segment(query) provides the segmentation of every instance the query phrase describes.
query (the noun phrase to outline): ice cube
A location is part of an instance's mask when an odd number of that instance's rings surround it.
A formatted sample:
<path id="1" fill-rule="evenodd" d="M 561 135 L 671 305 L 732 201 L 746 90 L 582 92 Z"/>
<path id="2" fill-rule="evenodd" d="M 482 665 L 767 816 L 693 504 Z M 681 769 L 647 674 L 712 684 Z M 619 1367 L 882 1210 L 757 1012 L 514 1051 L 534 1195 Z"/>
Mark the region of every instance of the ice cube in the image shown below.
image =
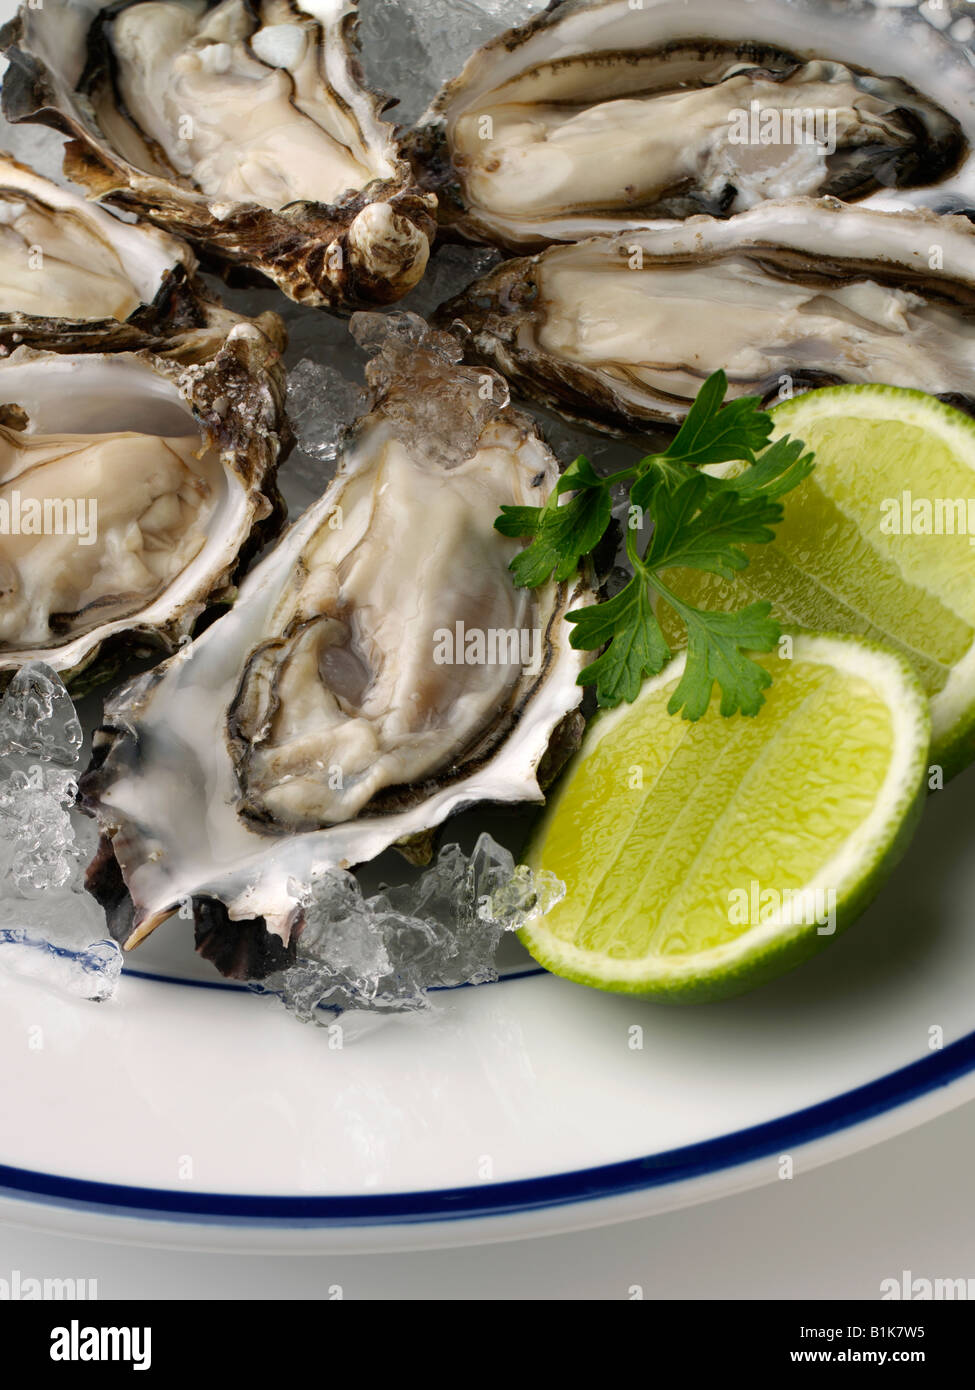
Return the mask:
<path id="1" fill-rule="evenodd" d="M 29 662 L 20 668 L 9 684 L 0 704 L 0 758 L 19 754 L 70 765 L 78 761 L 82 743 L 82 730 L 71 699 L 58 674 L 44 662 Z"/>
<path id="2" fill-rule="evenodd" d="M 300 449 L 313 460 L 325 462 L 334 461 L 343 432 L 364 409 L 365 397 L 361 383 L 350 379 L 330 364 L 304 359 L 289 373 L 287 392 L 288 413 Z"/>
<path id="3" fill-rule="evenodd" d="M 12 973 L 39 981 L 48 986 L 75 996 L 101 1002 L 115 995 L 122 966 L 122 952 L 114 941 L 108 939 L 98 940 L 80 950 L 58 945 L 23 928 L 1 927 L 0 932 L 0 962 Z"/>

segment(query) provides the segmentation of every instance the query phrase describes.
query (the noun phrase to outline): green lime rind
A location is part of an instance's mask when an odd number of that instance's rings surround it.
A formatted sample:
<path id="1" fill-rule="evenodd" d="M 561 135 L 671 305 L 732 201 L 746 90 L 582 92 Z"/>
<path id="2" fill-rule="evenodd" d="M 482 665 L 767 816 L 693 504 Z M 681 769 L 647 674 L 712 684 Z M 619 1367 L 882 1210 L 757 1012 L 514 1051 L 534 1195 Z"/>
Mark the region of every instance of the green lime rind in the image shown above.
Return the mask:
<path id="1" fill-rule="evenodd" d="M 676 958 L 652 955 L 624 960 L 582 948 L 552 931 L 560 908 L 527 924 L 518 935 L 535 959 L 554 974 L 601 990 L 643 996 L 671 1003 L 705 1002 L 744 993 L 790 970 L 823 949 L 865 910 L 902 856 L 917 825 L 925 797 L 929 760 L 930 718 L 927 699 L 918 676 L 904 659 L 875 642 L 842 634 L 795 633 L 794 661 L 826 665 L 864 681 L 881 694 L 890 714 L 893 737 L 883 784 L 867 817 L 805 887 L 812 892 L 827 885 L 835 891 L 834 932 L 823 935 L 814 924 L 783 922 L 778 913 L 722 945 Z M 556 788 L 526 853 L 526 862 L 536 870 L 546 868 L 545 843 L 576 778 L 586 777 L 586 762 L 600 742 L 628 719 L 639 720 L 646 701 L 666 706 L 668 688 L 680 677 L 685 657 L 680 655 L 657 677 L 646 682 L 636 702 L 600 714 L 591 722 L 582 747 Z M 705 718 L 720 720 L 715 699 Z M 722 720 L 730 736 L 737 720 Z M 655 919 L 648 913 L 647 934 L 652 935 Z M 567 898 L 573 894 L 573 884 L 567 881 Z"/>

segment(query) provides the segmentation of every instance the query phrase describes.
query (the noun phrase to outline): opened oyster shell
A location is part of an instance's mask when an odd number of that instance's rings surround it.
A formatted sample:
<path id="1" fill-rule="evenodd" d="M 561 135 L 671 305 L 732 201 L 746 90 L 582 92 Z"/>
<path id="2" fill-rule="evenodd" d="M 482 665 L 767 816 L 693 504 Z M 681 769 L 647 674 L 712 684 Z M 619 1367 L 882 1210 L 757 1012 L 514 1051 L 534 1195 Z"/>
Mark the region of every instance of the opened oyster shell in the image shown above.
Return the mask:
<path id="1" fill-rule="evenodd" d="M 851 200 L 898 190 L 893 206 L 908 198 L 946 208 L 975 205 L 975 98 L 969 54 L 917 13 L 872 6 L 767 0 L 562 0 L 530 23 L 498 36 L 472 56 L 459 76 L 447 85 L 412 137 L 413 155 L 428 187 L 438 192 L 442 221 L 461 234 L 518 251 L 628 228 L 654 218 L 733 214 L 770 198 L 825 194 Z"/>
<path id="2" fill-rule="evenodd" d="M 187 363 L 203 360 L 216 352 L 234 326 L 245 320 L 219 304 L 196 275 L 196 257 L 186 244 L 146 223 L 127 223 L 97 205 L 48 181 L 9 155 L 0 152 L 0 352 L 7 353 L 22 345 L 66 352 L 148 350 Z M 262 332 L 279 346 L 284 346 L 284 325 L 276 315 L 267 311 L 256 321 Z"/>
<path id="3" fill-rule="evenodd" d="M 505 262 L 439 311 L 444 324 L 460 318 L 471 331 L 470 356 L 498 367 L 522 393 L 583 421 L 621 431 L 642 428 L 648 422 L 679 423 L 707 375 L 722 367 L 728 374 L 730 395 L 757 394 L 765 400 L 836 382 L 879 382 L 953 396 L 975 397 L 975 226 L 963 217 L 939 216 L 929 211 L 881 212 L 832 200 L 798 199 L 763 205 L 727 220 L 698 217 L 552 248 L 537 256 Z"/>
<path id="4" fill-rule="evenodd" d="M 45 661 L 79 692 L 110 674 L 126 657 L 159 649 L 174 651 L 209 605 L 232 597 L 235 577 L 250 554 L 281 525 L 281 509 L 274 481 L 283 431 L 282 378 L 273 347 L 253 325 L 237 325 L 213 359 L 187 369 L 142 351 L 130 354 L 57 354 L 21 347 L 0 364 L 0 683 L 28 660 Z"/>
<path id="5" fill-rule="evenodd" d="M 338 309 L 391 302 L 405 293 L 423 276 L 434 231 L 435 198 L 414 189 L 409 162 L 400 155 L 393 126 L 380 119 L 386 101 L 363 88 L 354 46 L 355 0 L 125 0 L 46 0 L 42 8 L 25 4 L 0 36 L 11 65 L 3 85 L 3 112 L 10 121 L 38 120 L 70 134 L 64 172 L 102 200 L 140 213 L 168 230 L 185 237 L 225 269 L 238 267 L 267 276 L 295 301 Z"/>
<path id="6" fill-rule="evenodd" d="M 519 546 L 492 527 L 502 503 L 541 504 L 558 478 L 558 465 L 529 420 L 511 409 L 499 378 L 455 365 L 459 353 L 450 337 L 415 334 L 370 373 L 379 402 L 351 431 L 331 486 L 244 581 L 234 607 L 184 650 L 110 699 L 82 789 L 83 804 L 97 816 L 103 839 L 88 884 L 106 907 L 114 936 L 133 947 L 174 912 L 195 919 L 198 949 L 228 974 L 258 977 L 291 959 L 302 924 L 303 887 L 320 871 L 366 862 L 396 842 L 413 843 L 453 813 L 478 801 L 541 801 L 541 786 L 581 734 L 579 673 L 587 657 L 571 648 L 565 611 L 591 598 L 583 583 L 517 590 L 508 567 Z"/>

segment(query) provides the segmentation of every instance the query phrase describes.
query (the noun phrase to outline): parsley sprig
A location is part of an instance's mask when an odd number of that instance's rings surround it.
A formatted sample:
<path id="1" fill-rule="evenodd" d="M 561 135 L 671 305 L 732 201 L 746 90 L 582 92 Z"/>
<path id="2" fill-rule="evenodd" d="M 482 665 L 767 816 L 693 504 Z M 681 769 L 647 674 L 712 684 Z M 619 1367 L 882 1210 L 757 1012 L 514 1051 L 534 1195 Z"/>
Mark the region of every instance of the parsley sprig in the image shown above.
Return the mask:
<path id="1" fill-rule="evenodd" d="M 579 684 L 595 686 L 599 705 L 610 707 L 635 700 L 645 676 L 658 674 L 672 656 L 656 615 L 654 603 L 666 602 L 683 622 L 688 637 L 685 671 L 669 703 L 669 711 L 695 721 L 707 711 L 715 683 L 719 686 L 721 715 L 757 714 L 772 677 L 749 653 L 773 650 L 782 633 L 767 601 L 756 602 L 737 612 L 702 610 L 683 600 L 661 577 L 668 569 L 688 567 L 730 579 L 748 564 L 742 545 L 769 543 L 784 512 L 780 499 L 810 474 L 814 460 L 801 441 L 782 437 L 769 444 L 773 421 L 753 396 L 722 404 L 728 384 L 724 371 L 707 378 L 677 435 L 664 452 L 646 456 L 633 467 L 604 478 L 581 456 L 566 469 L 544 507 L 503 506 L 494 526 L 505 536 L 532 538 L 510 565 L 517 586 L 532 589 L 554 578 L 567 581 L 603 538 L 612 520 L 613 484 L 629 483 L 630 512 L 653 519 L 653 530 L 641 554 L 636 527 L 626 528 L 626 551 L 634 577 L 610 600 L 568 613 L 573 648 L 604 651 L 579 674 Z M 732 476 L 718 478 L 699 471 L 702 465 L 739 461 L 749 465 Z"/>

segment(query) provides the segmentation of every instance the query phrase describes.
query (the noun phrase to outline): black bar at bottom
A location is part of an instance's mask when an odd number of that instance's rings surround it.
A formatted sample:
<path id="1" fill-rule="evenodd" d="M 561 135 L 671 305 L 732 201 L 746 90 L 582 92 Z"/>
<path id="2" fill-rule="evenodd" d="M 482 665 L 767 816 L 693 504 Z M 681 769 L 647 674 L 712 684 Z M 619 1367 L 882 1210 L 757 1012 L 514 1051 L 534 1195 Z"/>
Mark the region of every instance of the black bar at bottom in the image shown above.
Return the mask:
<path id="1" fill-rule="evenodd" d="M 385 1375 L 398 1382 L 410 1367 L 444 1365 L 455 1350 L 462 1364 L 495 1346 L 501 1366 L 511 1352 L 505 1322 L 494 1322 L 479 1303 L 469 1326 L 460 1307 L 447 1316 L 404 1326 L 409 1311 L 367 1312 L 362 1323 L 351 1299 L 282 1305 L 271 1297 L 263 1302 L 0 1302 L 0 1336 L 8 1366 L 15 1366 L 24 1384 L 33 1372 L 62 1372 L 66 1382 L 82 1371 L 156 1376 L 168 1383 L 190 1371 L 218 1370 L 224 1380 L 238 1371 L 248 1382 L 265 1370 L 294 1383 L 343 1361 L 374 1379 Z M 812 1369 L 868 1365 L 888 1370 L 934 1367 L 944 1370 L 965 1362 L 972 1320 L 964 1300 L 928 1301 L 813 1302 L 809 1301 L 645 1302 L 608 1325 L 592 1322 L 572 1330 L 533 1317 L 526 1299 L 516 1344 L 546 1356 L 571 1351 L 582 1337 L 591 1356 L 607 1356 L 604 1329 L 653 1333 L 656 1341 L 628 1345 L 627 1359 L 646 1360 L 648 1374 L 661 1356 L 672 1371 L 675 1360 L 686 1372 Z M 269 1285 L 273 1285 L 273 1263 L 269 1263 Z"/>

